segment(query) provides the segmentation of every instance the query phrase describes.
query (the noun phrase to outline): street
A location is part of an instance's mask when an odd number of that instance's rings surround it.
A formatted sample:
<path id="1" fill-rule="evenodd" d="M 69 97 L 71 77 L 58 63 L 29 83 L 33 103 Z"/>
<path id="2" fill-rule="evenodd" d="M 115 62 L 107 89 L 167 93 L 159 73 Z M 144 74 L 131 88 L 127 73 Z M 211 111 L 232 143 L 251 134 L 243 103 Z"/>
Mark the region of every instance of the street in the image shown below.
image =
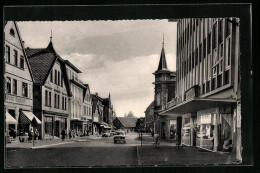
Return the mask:
<path id="1" fill-rule="evenodd" d="M 120 143 L 114 145 L 113 137 L 96 137 L 79 139 L 72 142 L 67 142 L 56 145 L 49 145 L 37 146 L 34 148 L 7 148 L 6 157 L 6 168 L 29 167 L 84 167 L 107 166 L 131 166 L 154 165 L 180 165 L 203 164 L 228 164 L 232 163 L 231 156 L 230 154 L 223 154 L 215 153 L 191 147 L 181 147 L 178 151 L 175 143 L 162 141 L 159 147 L 153 146 L 152 136 L 148 134 L 142 136 L 144 138 L 142 147 L 137 133 L 128 133 L 126 136 L 126 144 Z"/>

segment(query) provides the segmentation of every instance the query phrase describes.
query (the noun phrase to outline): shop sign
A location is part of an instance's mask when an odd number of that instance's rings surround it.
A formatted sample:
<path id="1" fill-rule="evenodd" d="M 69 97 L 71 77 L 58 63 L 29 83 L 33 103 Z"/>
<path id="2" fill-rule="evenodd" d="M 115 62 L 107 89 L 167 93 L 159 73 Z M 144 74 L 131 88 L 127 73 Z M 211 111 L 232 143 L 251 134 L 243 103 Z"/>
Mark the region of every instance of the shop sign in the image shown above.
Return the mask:
<path id="1" fill-rule="evenodd" d="M 26 103 L 26 99 L 14 96 L 8 95 L 6 96 L 6 100 L 7 100 L 19 103 Z"/>
<path id="2" fill-rule="evenodd" d="M 201 115 L 201 124 L 211 124 L 211 114 L 207 114 L 205 115 Z"/>

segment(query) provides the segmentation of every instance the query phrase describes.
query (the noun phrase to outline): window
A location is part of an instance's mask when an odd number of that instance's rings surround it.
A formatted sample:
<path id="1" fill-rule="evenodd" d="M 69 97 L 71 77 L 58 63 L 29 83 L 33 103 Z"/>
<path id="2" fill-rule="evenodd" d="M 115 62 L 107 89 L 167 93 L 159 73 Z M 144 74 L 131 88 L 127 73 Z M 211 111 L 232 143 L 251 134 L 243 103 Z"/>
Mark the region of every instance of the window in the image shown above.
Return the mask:
<path id="1" fill-rule="evenodd" d="M 206 57 L 206 38 L 204 38 L 203 43 L 203 58 Z"/>
<path id="2" fill-rule="evenodd" d="M 64 97 L 62 95 L 62 108 L 64 111 Z"/>
<path id="3" fill-rule="evenodd" d="M 216 23 L 213 27 L 213 48 L 214 50 L 217 46 L 217 25 Z"/>
<path id="4" fill-rule="evenodd" d="M 229 36 L 226 40 L 226 44 L 227 48 L 226 47 L 227 52 L 226 63 L 225 61 L 226 67 L 227 68 L 231 67 L 230 66 L 231 52 L 231 43 L 230 38 Z"/>
<path id="5" fill-rule="evenodd" d="M 55 84 L 57 84 L 57 70 L 55 70 Z"/>
<path id="6" fill-rule="evenodd" d="M 211 55 L 208 55 L 208 80 L 210 80 L 211 76 Z"/>
<path id="7" fill-rule="evenodd" d="M 88 114 L 86 112 L 86 106 L 84 106 L 84 115 Z"/>
<path id="8" fill-rule="evenodd" d="M 60 108 L 60 95 L 59 94 L 57 100 L 58 100 L 57 104 L 57 108 Z"/>
<path id="9" fill-rule="evenodd" d="M 6 80 L 6 85 L 7 93 L 11 93 L 11 78 L 7 77 Z"/>
<path id="10" fill-rule="evenodd" d="M 24 69 L 24 57 L 22 55 L 20 58 L 20 68 L 23 69 Z"/>
<path id="11" fill-rule="evenodd" d="M 49 105 L 51 108 L 51 92 L 49 92 Z"/>
<path id="12" fill-rule="evenodd" d="M 16 50 L 14 50 L 14 65 L 17 66 L 18 66 L 18 54 Z"/>
<path id="13" fill-rule="evenodd" d="M 211 52 L 211 33 L 209 33 L 207 39 L 207 53 L 210 54 Z"/>
<path id="14" fill-rule="evenodd" d="M 53 82 L 53 70 L 51 70 L 50 77 L 50 82 Z"/>
<path id="15" fill-rule="evenodd" d="M 65 110 L 67 110 L 67 98 L 65 96 Z"/>
<path id="16" fill-rule="evenodd" d="M 61 72 L 61 87 L 63 87 L 63 74 Z"/>
<path id="17" fill-rule="evenodd" d="M 10 62 L 10 47 L 6 45 L 6 60 L 9 64 Z"/>
<path id="18" fill-rule="evenodd" d="M 15 32 L 13 28 L 11 28 L 10 31 L 10 36 L 11 34 L 14 38 L 15 36 Z"/>
<path id="19" fill-rule="evenodd" d="M 54 108 L 57 108 L 57 94 L 54 94 Z"/>
<path id="20" fill-rule="evenodd" d="M 228 20 L 230 19 L 226 19 L 226 37 L 228 37 L 231 33 L 231 29 L 229 21 Z"/>
<path id="21" fill-rule="evenodd" d="M 28 84 L 23 82 L 22 85 L 22 96 L 27 97 L 28 97 Z"/>
<path id="22" fill-rule="evenodd" d="M 218 25 L 218 44 L 219 44 L 223 42 L 223 22 L 222 21 L 224 20 L 221 20 L 223 19 L 219 20 Z"/>
<path id="23" fill-rule="evenodd" d="M 60 72 L 58 70 L 58 85 L 60 85 Z"/>
<path id="24" fill-rule="evenodd" d="M 48 92 L 49 91 L 45 90 L 45 106 L 48 106 Z"/>
<path id="25" fill-rule="evenodd" d="M 13 79 L 13 94 L 17 95 L 17 80 Z"/>

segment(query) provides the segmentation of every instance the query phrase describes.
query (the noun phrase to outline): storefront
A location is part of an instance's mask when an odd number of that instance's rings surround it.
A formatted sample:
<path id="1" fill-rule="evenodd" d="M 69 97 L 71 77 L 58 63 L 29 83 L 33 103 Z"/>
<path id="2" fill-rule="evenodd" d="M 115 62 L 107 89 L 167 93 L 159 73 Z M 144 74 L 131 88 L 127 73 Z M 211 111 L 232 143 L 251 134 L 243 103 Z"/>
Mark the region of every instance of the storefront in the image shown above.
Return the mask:
<path id="1" fill-rule="evenodd" d="M 59 138 L 61 134 L 62 129 L 63 130 L 67 131 L 67 117 L 53 115 L 49 115 L 45 114 L 43 119 L 44 119 L 43 129 L 44 133 L 44 138 L 50 138 L 57 137 Z"/>

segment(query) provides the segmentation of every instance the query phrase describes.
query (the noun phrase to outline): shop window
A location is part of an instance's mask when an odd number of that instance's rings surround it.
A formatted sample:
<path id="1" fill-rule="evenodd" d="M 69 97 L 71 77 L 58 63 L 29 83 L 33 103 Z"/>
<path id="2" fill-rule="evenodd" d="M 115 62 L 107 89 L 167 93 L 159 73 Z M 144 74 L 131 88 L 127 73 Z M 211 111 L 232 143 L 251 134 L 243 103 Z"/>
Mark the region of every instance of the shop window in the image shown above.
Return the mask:
<path id="1" fill-rule="evenodd" d="M 23 82 L 22 85 L 22 96 L 27 97 L 28 97 L 28 84 Z"/>
<path id="2" fill-rule="evenodd" d="M 22 55 L 20 58 L 20 68 L 23 69 L 24 69 L 24 57 Z"/>
<path id="3" fill-rule="evenodd" d="M 6 80 L 6 87 L 7 93 L 11 93 L 11 78 L 7 77 Z"/>
<path id="4" fill-rule="evenodd" d="M 6 45 L 6 60 L 9 64 L 10 62 L 10 47 Z"/>
<path id="5" fill-rule="evenodd" d="M 14 65 L 17 66 L 18 66 L 18 53 L 15 49 L 14 51 Z"/>
<path id="6" fill-rule="evenodd" d="M 16 95 L 17 95 L 17 80 L 13 79 L 13 94 Z"/>

